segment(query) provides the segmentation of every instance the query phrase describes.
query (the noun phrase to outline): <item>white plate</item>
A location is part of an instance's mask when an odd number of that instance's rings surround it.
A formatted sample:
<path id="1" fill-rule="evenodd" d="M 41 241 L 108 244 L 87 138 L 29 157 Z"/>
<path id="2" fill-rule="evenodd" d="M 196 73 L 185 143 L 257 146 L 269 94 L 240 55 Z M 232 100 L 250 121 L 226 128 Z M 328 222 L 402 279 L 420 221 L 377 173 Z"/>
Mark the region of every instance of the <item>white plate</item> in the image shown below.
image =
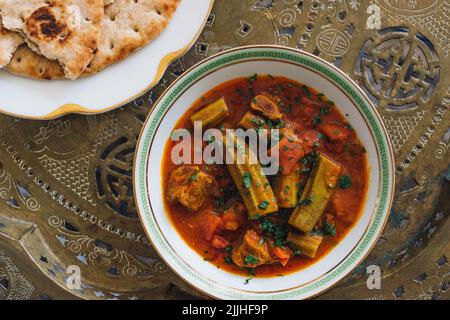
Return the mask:
<path id="1" fill-rule="evenodd" d="M 171 61 L 185 53 L 192 45 L 198 37 L 206 22 L 212 8 L 213 0 L 182 0 L 171 22 L 161 35 L 151 43 L 122 61 L 107 68 L 96 75 L 86 78 L 78 79 L 74 81 L 66 80 L 42 81 L 29 79 L 12 75 L 4 71 L 0 71 L 0 112 L 24 118 L 39 119 L 52 119 L 68 113 L 94 114 L 108 111 L 123 105 L 147 91 L 159 81 Z"/>
<path id="2" fill-rule="evenodd" d="M 141 133 L 136 153 L 134 179 L 135 196 L 140 217 L 149 238 L 160 255 L 174 271 L 193 286 L 211 296 L 226 299 L 292 299 L 307 298 L 318 294 L 334 285 L 358 265 L 367 255 L 373 247 L 387 220 L 392 200 L 394 181 L 393 157 L 387 134 L 378 114 L 372 104 L 354 82 L 338 69 L 316 56 L 293 49 L 271 46 L 251 46 L 231 50 L 211 57 L 189 70 L 170 86 L 157 103 L 148 118 Z M 161 168 L 164 146 L 177 121 L 197 99 L 214 87 L 229 80 L 241 77 L 248 77 L 256 73 L 270 74 L 274 76 L 283 76 L 305 84 L 323 93 L 334 102 L 343 114 L 348 114 L 348 119 L 367 150 L 368 160 L 370 168 L 368 189 L 361 217 L 342 241 L 326 255 L 309 267 L 283 277 L 254 278 L 246 285 L 244 276 L 233 274 L 218 268 L 206 261 L 185 243 L 173 226 L 163 204 L 163 191 L 161 185 Z"/>

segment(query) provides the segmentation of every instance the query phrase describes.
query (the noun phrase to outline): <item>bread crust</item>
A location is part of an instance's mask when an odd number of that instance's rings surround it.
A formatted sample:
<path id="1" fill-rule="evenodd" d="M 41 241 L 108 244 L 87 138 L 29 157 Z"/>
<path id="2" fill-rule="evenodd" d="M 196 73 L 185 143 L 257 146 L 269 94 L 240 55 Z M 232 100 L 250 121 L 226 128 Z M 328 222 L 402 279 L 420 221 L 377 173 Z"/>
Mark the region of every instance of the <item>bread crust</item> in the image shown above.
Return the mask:
<path id="1" fill-rule="evenodd" d="M 0 0 L 0 8 L 4 26 L 8 30 L 17 32 L 23 35 L 30 48 L 49 59 L 58 61 L 61 65 L 67 78 L 75 79 L 81 75 L 93 58 L 98 46 L 101 26 L 104 14 L 103 0 Z"/>
<path id="2" fill-rule="evenodd" d="M 146 45 L 160 35 L 161 32 L 165 29 L 172 18 L 181 0 L 141 0 L 137 2 L 125 0 L 100 0 L 107 4 L 104 8 L 104 17 L 100 30 L 100 34 L 98 47 L 92 59 L 83 72 L 81 76 L 88 76 L 99 72 L 108 66 L 121 60 L 127 57 L 133 52 Z M 24 45 L 14 56 L 13 61 L 5 68 L 10 72 L 18 75 L 40 79 L 61 79 L 61 68 L 40 56 L 38 51 L 34 52 Z M 40 72 L 36 72 L 35 65 L 40 65 Z M 22 59 L 16 59 L 20 55 Z"/>

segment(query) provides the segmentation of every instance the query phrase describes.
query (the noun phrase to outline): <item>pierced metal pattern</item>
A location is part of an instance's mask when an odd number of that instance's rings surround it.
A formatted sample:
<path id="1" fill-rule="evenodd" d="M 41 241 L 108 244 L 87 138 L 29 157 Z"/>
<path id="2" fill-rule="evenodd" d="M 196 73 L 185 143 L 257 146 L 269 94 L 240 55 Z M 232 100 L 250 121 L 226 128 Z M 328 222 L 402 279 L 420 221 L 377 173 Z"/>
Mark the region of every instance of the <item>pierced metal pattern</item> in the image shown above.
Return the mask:
<path id="1" fill-rule="evenodd" d="M 420 33 L 411 34 L 406 27 L 386 28 L 381 30 L 364 44 L 358 56 L 355 68 L 355 74 L 359 76 L 361 86 L 374 103 L 389 110 L 398 111 L 415 109 L 430 100 L 439 80 L 440 72 L 440 66 L 438 56 L 430 40 Z"/>
<path id="2" fill-rule="evenodd" d="M 207 56 L 235 46 L 262 43 L 277 44 L 304 49 L 333 63 L 360 83 L 376 104 L 391 137 L 396 155 L 397 177 L 396 196 L 390 219 L 375 249 L 357 269 L 334 289 L 324 294 L 321 298 L 416 299 L 448 299 L 450 245 L 448 241 L 450 181 L 449 167 L 450 123 L 449 117 L 450 85 L 447 75 L 450 71 L 449 48 L 449 23 L 450 1 L 370 0 L 319 0 L 217 0 L 200 39 L 185 56 L 173 62 L 158 85 L 131 103 L 109 113 L 93 116 L 72 115 L 51 121 L 32 121 L 0 116 L 0 250 L 17 268 L 8 270 L 2 263 L 0 251 L 0 299 L 10 297 L 10 293 L 20 287 L 20 282 L 13 282 L 11 276 L 23 276 L 35 289 L 24 298 L 43 299 L 73 297 L 100 299 L 186 298 L 201 295 L 171 272 L 151 247 L 136 216 L 131 187 L 132 160 L 137 136 L 150 109 L 163 90 L 186 69 Z M 380 265 L 384 277 L 381 290 L 368 290 L 366 286 L 366 267 L 373 264 Z M 67 268 L 72 265 L 79 265 L 82 281 L 80 290 L 70 290 L 66 287 Z"/>

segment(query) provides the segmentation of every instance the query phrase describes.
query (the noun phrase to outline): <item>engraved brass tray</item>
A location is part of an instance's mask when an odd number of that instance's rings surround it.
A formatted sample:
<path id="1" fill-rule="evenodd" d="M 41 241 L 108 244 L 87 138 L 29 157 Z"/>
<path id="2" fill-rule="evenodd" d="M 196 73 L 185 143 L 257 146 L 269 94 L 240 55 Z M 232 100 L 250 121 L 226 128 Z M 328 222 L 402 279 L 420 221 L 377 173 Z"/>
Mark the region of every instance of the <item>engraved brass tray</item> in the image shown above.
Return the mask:
<path id="1" fill-rule="evenodd" d="M 449 299 L 450 211 L 450 121 L 449 117 L 450 91 L 450 40 L 450 0 L 279 0 L 217 0 L 201 37 L 187 54 L 173 63 L 157 86 L 131 103 L 109 113 L 91 116 L 71 115 L 53 121 L 31 121 L 0 115 L 0 299 L 176 299 L 204 297 L 171 272 L 151 247 L 141 228 L 132 196 L 132 167 L 135 144 L 142 125 L 155 100 L 174 79 L 190 66 L 213 53 L 236 46 L 264 43 L 296 47 L 318 55 L 336 65 L 355 79 L 376 105 L 388 129 L 395 151 L 397 174 L 396 195 L 389 222 L 371 255 L 336 287 L 317 298 L 324 299 Z M 368 290 L 366 267 L 378 265 L 382 272 L 381 289 Z M 82 286 L 71 290 L 66 284 L 69 266 L 79 266 Z"/>

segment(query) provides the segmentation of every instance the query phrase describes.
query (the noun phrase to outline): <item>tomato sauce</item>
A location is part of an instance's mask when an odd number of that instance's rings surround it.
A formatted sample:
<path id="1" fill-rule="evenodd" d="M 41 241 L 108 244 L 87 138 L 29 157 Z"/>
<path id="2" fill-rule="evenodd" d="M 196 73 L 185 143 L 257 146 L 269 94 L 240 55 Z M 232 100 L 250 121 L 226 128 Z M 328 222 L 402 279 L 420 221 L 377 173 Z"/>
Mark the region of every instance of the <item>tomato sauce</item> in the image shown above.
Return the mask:
<path id="1" fill-rule="evenodd" d="M 284 275 L 297 271 L 310 265 L 323 257 L 344 238 L 358 220 L 364 203 L 368 182 L 368 167 L 365 150 L 345 116 L 341 114 L 336 106 L 324 95 L 307 86 L 283 77 L 255 75 L 251 78 L 239 78 L 222 84 L 203 95 L 179 120 L 174 129 L 183 128 L 193 130 L 190 116 L 199 109 L 223 97 L 230 111 L 230 116 L 217 127 L 224 128 L 236 128 L 237 124 L 247 111 L 254 96 L 264 92 L 277 97 L 283 117 L 282 121 L 291 125 L 296 134 L 309 130 L 327 131 L 321 129 L 324 124 L 335 124 L 344 129 L 347 136 L 345 142 L 336 141 L 325 139 L 321 141 L 318 151 L 330 157 L 343 166 L 343 175 L 351 177 L 351 186 L 344 188 L 337 188 L 335 195 L 344 206 L 344 213 L 338 214 L 330 202 L 325 212 L 333 218 L 333 224 L 336 232 L 336 236 L 325 236 L 314 258 L 298 255 L 294 256 L 285 267 L 278 263 L 259 266 L 252 270 L 252 276 L 263 277 Z M 198 212 L 190 212 L 181 205 L 170 203 L 165 199 L 165 207 L 174 227 L 186 243 L 207 261 L 226 271 L 245 275 L 250 271 L 238 267 L 229 261 L 229 251 L 212 247 L 210 241 L 205 241 L 201 229 L 197 227 L 205 220 L 208 210 L 213 210 L 220 214 L 226 208 L 228 199 L 236 198 L 238 191 L 234 189 L 220 200 L 209 198 Z M 225 165 L 211 165 L 201 164 L 200 168 L 215 177 L 220 185 L 227 186 L 233 183 Z M 167 189 L 169 174 L 178 166 L 172 162 L 170 155 L 175 143 L 169 140 L 165 147 L 165 156 L 162 168 L 163 190 Z M 221 236 L 232 243 L 237 240 L 243 231 L 224 231 Z M 274 215 L 276 219 L 283 220 L 283 216 L 288 215 L 293 210 L 281 209 L 282 213 Z M 247 226 L 258 225 L 257 221 L 246 221 Z"/>

